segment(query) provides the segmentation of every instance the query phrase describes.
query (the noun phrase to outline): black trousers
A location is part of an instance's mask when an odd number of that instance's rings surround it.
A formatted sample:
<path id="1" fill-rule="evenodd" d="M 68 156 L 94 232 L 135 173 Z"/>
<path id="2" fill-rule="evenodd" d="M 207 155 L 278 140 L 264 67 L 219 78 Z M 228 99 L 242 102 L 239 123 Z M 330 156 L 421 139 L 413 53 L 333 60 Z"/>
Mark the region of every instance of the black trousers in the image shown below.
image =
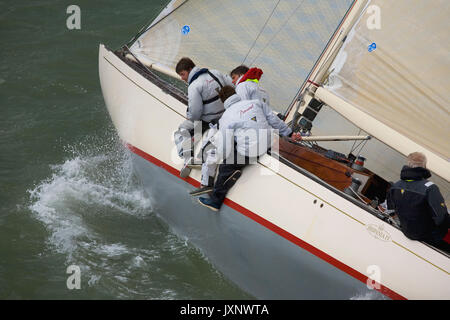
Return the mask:
<path id="1" fill-rule="evenodd" d="M 446 219 L 443 223 L 442 228 L 444 230 L 440 230 L 433 233 L 434 239 L 424 241 L 434 246 L 439 249 L 444 251 L 449 254 L 450 254 L 450 244 L 444 241 L 443 239 L 446 235 L 448 230 L 450 227 L 450 215 L 447 215 Z M 444 233 L 443 237 L 442 233 Z"/>
<path id="2" fill-rule="evenodd" d="M 237 180 L 240 176 L 240 173 L 233 175 L 237 170 L 242 170 L 246 165 L 250 164 L 251 159 L 249 157 L 243 156 L 237 153 L 236 147 L 234 147 L 233 154 L 233 158 L 229 157 L 223 163 L 219 165 L 219 170 L 218 174 L 211 197 L 212 200 L 221 205 L 224 201 L 229 190 L 233 187 Z"/>

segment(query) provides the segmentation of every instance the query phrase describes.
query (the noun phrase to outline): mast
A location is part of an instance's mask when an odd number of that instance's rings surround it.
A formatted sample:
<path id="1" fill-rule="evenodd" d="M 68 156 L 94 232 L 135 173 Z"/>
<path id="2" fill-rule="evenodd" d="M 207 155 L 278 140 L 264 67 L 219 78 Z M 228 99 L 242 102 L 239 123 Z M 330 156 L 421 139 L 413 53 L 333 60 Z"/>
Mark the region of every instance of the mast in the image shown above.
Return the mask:
<path id="1" fill-rule="evenodd" d="M 313 98 L 315 90 L 323 83 L 324 77 L 339 51 L 352 27 L 357 21 L 370 0 L 355 0 L 332 37 L 311 71 L 310 74 L 303 84 L 293 102 L 286 111 L 286 122 L 293 121 L 297 123 L 301 115 L 305 110 L 308 105 Z M 291 111 L 295 108 L 294 112 Z"/>

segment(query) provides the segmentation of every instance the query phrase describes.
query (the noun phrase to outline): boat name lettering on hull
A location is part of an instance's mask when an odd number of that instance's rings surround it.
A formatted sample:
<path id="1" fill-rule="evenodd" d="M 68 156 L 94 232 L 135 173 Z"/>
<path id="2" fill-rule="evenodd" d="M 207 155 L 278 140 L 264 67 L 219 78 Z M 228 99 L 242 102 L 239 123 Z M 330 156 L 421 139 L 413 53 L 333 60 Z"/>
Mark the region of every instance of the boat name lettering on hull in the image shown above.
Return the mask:
<path id="1" fill-rule="evenodd" d="M 367 231 L 374 237 L 377 239 L 387 242 L 391 241 L 391 235 L 386 231 L 385 231 L 383 226 L 382 225 L 378 225 L 370 224 L 367 227 Z"/>

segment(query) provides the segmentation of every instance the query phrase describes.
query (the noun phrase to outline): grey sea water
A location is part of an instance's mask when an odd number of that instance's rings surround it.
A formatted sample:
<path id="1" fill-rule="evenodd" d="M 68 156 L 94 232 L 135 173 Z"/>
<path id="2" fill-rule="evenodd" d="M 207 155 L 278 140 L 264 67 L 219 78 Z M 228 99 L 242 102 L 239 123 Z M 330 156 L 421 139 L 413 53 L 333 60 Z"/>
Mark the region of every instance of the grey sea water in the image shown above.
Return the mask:
<path id="1" fill-rule="evenodd" d="M 100 42 L 116 49 L 126 42 L 144 25 L 159 13 L 168 1 L 125 1 L 107 0 L 93 1 L 81 0 L 77 2 L 34 0 L 30 1 L 0 1 L 0 38 L 2 43 L 0 73 L 0 299 L 248 299 L 252 298 L 222 276 L 188 240 L 179 238 L 159 219 L 150 199 L 145 193 L 133 173 L 129 153 L 120 143 L 105 107 L 98 79 L 98 46 Z M 66 21 L 70 15 L 65 11 L 73 3 L 81 8 L 81 30 L 68 30 Z M 80 289 L 68 289 L 67 282 L 72 273 L 70 266 L 78 266 L 80 271 Z"/>

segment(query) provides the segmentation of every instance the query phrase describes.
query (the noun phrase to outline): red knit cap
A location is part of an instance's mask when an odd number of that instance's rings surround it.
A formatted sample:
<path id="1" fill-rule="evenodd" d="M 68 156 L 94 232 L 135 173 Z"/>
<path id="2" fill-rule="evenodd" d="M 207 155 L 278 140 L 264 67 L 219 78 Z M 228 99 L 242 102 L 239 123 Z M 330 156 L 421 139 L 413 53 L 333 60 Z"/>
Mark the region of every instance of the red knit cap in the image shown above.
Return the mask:
<path id="1" fill-rule="evenodd" d="M 260 79 L 263 73 L 263 72 L 261 69 L 257 68 L 250 68 L 242 77 L 239 82 L 240 83 L 250 79 L 251 80 L 257 79 L 258 80 Z"/>

